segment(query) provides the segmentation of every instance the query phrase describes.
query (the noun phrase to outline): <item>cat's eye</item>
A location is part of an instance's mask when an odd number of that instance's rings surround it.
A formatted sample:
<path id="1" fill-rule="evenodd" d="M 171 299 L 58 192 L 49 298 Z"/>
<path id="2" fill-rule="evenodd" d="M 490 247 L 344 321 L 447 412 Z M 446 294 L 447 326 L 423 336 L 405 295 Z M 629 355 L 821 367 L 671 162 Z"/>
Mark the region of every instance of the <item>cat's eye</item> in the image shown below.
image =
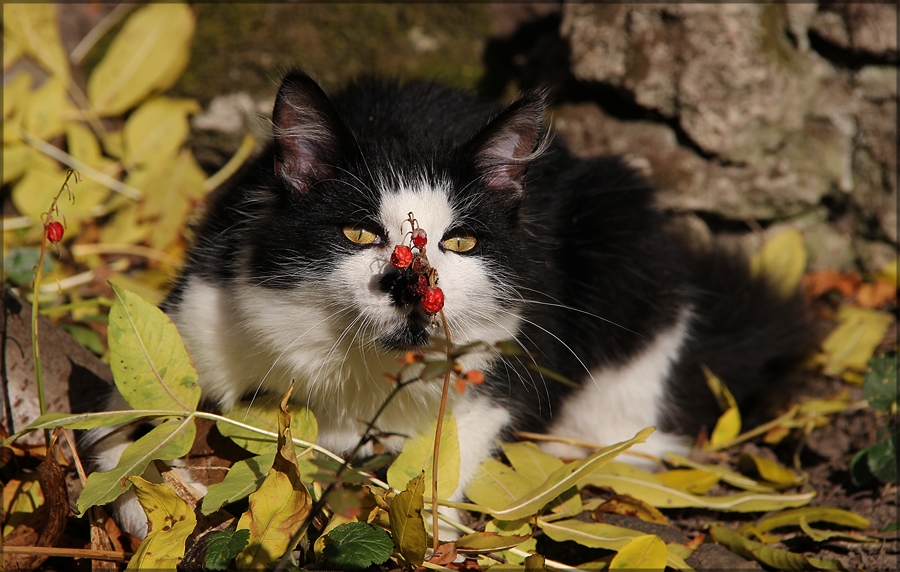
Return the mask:
<path id="1" fill-rule="evenodd" d="M 474 236 L 466 235 L 459 236 L 454 236 L 446 239 L 442 242 L 444 249 L 455 252 L 461 253 L 471 251 L 477 244 L 477 240 Z"/>
<path id="2" fill-rule="evenodd" d="M 381 239 L 377 234 L 364 228 L 348 226 L 342 229 L 343 234 L 353 243 L 361 245 L 381 244 Z"/>

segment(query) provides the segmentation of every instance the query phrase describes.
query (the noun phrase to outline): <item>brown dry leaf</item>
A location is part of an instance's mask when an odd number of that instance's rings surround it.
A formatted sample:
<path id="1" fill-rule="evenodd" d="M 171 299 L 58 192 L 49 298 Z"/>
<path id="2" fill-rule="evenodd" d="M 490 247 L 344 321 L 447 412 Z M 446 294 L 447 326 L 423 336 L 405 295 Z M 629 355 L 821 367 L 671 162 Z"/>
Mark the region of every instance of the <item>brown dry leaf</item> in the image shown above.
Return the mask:
<path id="1" fill-rule="evenodd" d="M 668 520 L 658 509 L 647 503 L 639 499 L 626 495 L 615 495 L 596 509 L 592 515 L 593 519 L 603 523 L 601 514 L 616 514 L 635 517 L 645 521 L 659 524 L 668 525 Z"/>
<path id="2" fill-rule="evenodd" d="M 455 543 L 449 542 L 440 545 L 431 558 L 428 559 L 428 562 L 439 566 L 445 566 L 451 563 L 456 559 L 457 553 Z"/>

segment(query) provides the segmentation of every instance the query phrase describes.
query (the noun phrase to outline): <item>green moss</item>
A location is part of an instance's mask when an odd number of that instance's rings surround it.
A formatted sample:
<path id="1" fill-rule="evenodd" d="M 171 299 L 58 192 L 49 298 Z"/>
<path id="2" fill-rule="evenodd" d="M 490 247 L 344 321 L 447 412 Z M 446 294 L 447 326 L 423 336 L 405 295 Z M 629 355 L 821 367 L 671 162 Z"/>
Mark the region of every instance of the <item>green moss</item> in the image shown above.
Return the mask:
<path id="1" fill-rule="evenodd" d="M 258 96 L 272 94 L 283 71 L 291 67 L 304 69 L 319 81 L 326 91 L 333 90 L 352 78 L 364 73 L 405 78 L 434 78 L 463 88 L 474 88 L 484 73 L 481 56 L 492 27 L 486 5 L 426 4 L 261 4 L 196 5 L 198 19 L 191 60 L 183 77 L 176 86 L 177 92 L 207 102 L 216 95 L 242 90 Z"/>

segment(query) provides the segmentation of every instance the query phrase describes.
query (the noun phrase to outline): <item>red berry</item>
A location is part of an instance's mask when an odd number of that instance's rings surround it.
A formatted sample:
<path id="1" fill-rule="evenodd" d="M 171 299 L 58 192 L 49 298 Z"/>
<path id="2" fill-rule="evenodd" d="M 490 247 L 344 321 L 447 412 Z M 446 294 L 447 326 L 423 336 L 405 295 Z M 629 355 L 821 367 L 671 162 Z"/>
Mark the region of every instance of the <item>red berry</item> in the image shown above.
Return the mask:
<path id="1" fill-rule="evenodd" d="M 443 308 L 444 302 L 444 295 L 442 291 L 438 286 L 427 290 L 422 298 L 422 306 L 425 311 L 430 314 L 436 314 Z"/>
<path id="2" fill-rule="evenodd" d="M 53 243 L 57 243 L 61 241 L 64 235 L 64 228 L 62 224 L 56 220 L 45 225 L 45 229 L 47 240 Z"/>
<path id="3" fill-rule="evenodd" d="M 419 275 L 416 282 L 415 289 L 415 293 L 417 296 L 421 296 L 425 295 L 428 290 L 428 278 L 424 275 Z"/>
<path id="4" fill-rule="evenodd" d="M 425 264 L 420 256 L 416 256 L 413 260 L 411 264 L 411 269 L 413 273 L 418 274 L 422 274 L 426 272 Z"/>
<path id="5" fill-rule="evenodd" d="M 414 246 L 420 249 L 424 247 L 427 243 L 427 235 L 425 231 L 421 228 L 416 228 L 412 233 L 411 238 Z"/>
<path id="6" fill-rule="evenodd" d="M 390 263 L 395 267 L 399 269 L 404 269 L 408 267 L 412 261 L 413 255 L 410 249 L 406 246 L 402 245 L 395 246 L 395 248 L 390 258 Z"/>

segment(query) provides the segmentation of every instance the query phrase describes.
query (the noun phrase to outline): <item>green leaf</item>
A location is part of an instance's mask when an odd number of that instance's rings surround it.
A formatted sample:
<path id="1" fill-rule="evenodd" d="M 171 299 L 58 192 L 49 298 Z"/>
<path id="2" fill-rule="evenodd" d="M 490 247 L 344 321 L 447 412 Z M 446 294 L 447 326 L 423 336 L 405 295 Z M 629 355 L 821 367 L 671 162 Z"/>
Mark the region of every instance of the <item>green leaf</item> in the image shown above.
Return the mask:
<path id="1" fill-rule="evenodd" d="M 872 474 L 884 483 L 897 483 L 897 457 L 896 453 L 897 427 L 894 427 L 889 437 L 867 448 L 868 454 L 868 467 Z"/>
<path id="2" fill-rule="evenodd" d="M 897 401 L 897 354 L 890 354 L 875 357 L 869 361 L 869 370 L 864 379 L 863 386 L 865 397 L 873 408 L 882 411 L 890 411 L 891 405 Z"/>
<path id="3" fill-rule="evenodd" d="M 212 570 L 225 570 L 228 565 L 247 544 L 249 540 L 250 531 L 246 529 L 240 530 L 224 530 L 211 533 L 207 544 L 207 550 L 204 563 L 206 568 Z"/>
<path id="4" fill-rule="evenodd" d="M 185 542 L 197 524 L 193 509 L 168 486 L 164 484 L 154 484 L 140 477 L 133 477 L 128 479 L 134 486 L 135 494 L 148 519 L 148 533 L 129 562 L 126 570 L 170 570 L 174 572 L 185 551 Z"/>
<path id="5" fill-rule="evenodd" d="M 334 528 L 327 536 L 331 542 L 326 541 L 323 553 L 326 560 L 331 563 L 343 568 L 360 569 L 386 562 L 392 553 L 393 544 L 389 535 L 383 530 L 371 524 L 360 522 L 350 522 Z"/>
<path id="6" fill-rule="evenodd" d="M 150 419 L 157 418 L 178 416 L 178 413 L 154 410 L 138 410 L 136 411 L 119 411 L 75 414 L 58 412 L 53 412 L 42 415 L 21 431 L 11 436 L 2 442 L 0 446 L 7 446 L 22 435 L 31 431 L 61 427 L 84 430 L 107 426 L 113 426 L 133 422 L 140 419 L 146 418 Z"/>
<path id="7" fill-rule="evenodd" d="M 422 512 L 424 508 L 424 474 L 409 481 L 404 491 L 396 495 L 391 502 L 389 509 L 389 518 L 394 544 L 398 549 L 403 558 L 413 566 L 422 566 L 427 546 L 427 537 Z"/>
<path id="8" fill-rule="evenodd" d="M 396 489 L 402 489 L 407 482 L 424 472 L 426 482 L 431 482 L 435 424 L 428 429 L 405 443 L 402 451 L 390 467 L 387 474 L 389 484 Z M 442 425 L 439 459 L 438 490 L 439 498 L 448 498 L 456 491 L 459 482 L 460 460 L 460 446 L 455 418 L 447 412 Z"/>
<path id="9" fill-rule="evenodd" d="M 475 503 L 493 510 L 500 510 L 513 504 L 516 500 L 524 497 L 537 487 L 530 479 L 497 460 L 488 458 L 478 468 L 466 488 L 466 496 Z"/>
<path id="10" fill-rule="evenodd" d="M 494 517 L 503 520 L 516 520 L 537 514 L 541 508 L 570 488 L 576 485 L 593 471 L 609 462 L 618 454 L 636 444 L 643 442 L 655 429 L 650 427 L 642 430 L 632 439 L 604 448 L 581 460 L 566 465 L 555 472 L 542 484 L 503 508 L 490 512 Z"/>
<path id="11" fill-rule="evenodd" d="M 77 502 L 79 511 L 82 515 L 89 507 L 111 502 L 127 490 L 130 485 L 125 478 L 142 474 L 152 460 L 170 460 L 186 455 L 192 446 L 196 433 L 196 426 L 192 415 L 182 419 L 170 420 L 162 423 L 125 449 L 117 466 L 109 471 L 91 473 Z"/>
<path id="12" fill-rule="evenodd" d="M 88 98 L 97 113 L 104 116 L 118 115 L 132 108 L 152 93 L 168 89 L 178 78 L 188 62 L 190 42 L 194 32 L 195 20 L 191 9 L 185 4 L 150 4 L 134 12 L 113 40 L 103 58 L 92 72 L 88 81 L 87 92 Z"/>
<path id="13" fill-rule="evenodd" d="M 94 330 L 85 326 L 74 324 L 61 324 L 61 327 L 81 345 L 98 355 L 102 355 L 105 349 L 99 334 Z"/>
<path id="14" fill-rule="evenodd" d="M 16 285 L 23 286 L 30 285 L 32 282 L 34 269 L 38 264 L 40 257 L 40 249 L 33 247 L 13 247 L 4 259 L 3 269 L 7 279 Z M 46 273 L 52 271 L 52 262 L 51 257 L 47 256 L 44 261 L 42 271 Z"/>
<path id="15" fill-rule="evenodd" d="M 454 363 L 452 360 L 439 360 L 426 362 L 425 366 L 419 375 L 419 378 L 423 380 L 428 380 L 437 378 L 443 376 L 452 370 Z"/>
<path id="16" fill-rule="evenodd" d="M 525 366 L 531 370 L 536 372 L 545 377 L 549 378 L 565 385 L 576 389 L 581 387 L 579 384 L 547 368 L 538 365 L 534 363 L 529 363 Z"/>
<path id="17" fill-rule="evenodd" d="M 229 419 L 273 433 L 278 433 L 278 404 L 257 399 L 252 405 L 247 402 L 241 402 L 231 411 L 224 416 Z M 259 454 L 272 453 L 277 449 L 277 438 L 263 435 L 224 421 L 217 421 L 217 428 L 221 434 L 232 439 L 237 445 L 253 453 Z M 313 443 L 317 440 L 317 423 L 314 414 L 309 410 L 301 406 L 293 405 L 290 415 L 291 438 Z"/>
<path id="18" fill-rule="evenodd" d="M 642 535 L 634 538 L 621 548 L 610 563 L 609 570 L 624 569 L 657 570 L 663 571 L 666 567 L 668 558 L 668 550 L 665 543 L 656 535 Z"/>
<path id="19" fill-rule="evenodd" d="M 110 283 L 116 298 L 110 311 L 109 330 L 110 364 L 116 384 L 126 401 L 135 409 L 156 409 L 189 412 L 195 411 L 200 398 L 200 388 L 197 384 L 197 374 L 175 325 L 160 309 L 137 295 Z"/>
<path id="20" fill-rule="evenodd" d="M 273 451 L 237 462 L 229 469 L 223 480 L 210 486 L 201 503 L 201 514 L 206 515 L 211 514 L 223 506 L 246 497 L 257 490 L 265 479 L 274 462 L 275 452 Z"/>

